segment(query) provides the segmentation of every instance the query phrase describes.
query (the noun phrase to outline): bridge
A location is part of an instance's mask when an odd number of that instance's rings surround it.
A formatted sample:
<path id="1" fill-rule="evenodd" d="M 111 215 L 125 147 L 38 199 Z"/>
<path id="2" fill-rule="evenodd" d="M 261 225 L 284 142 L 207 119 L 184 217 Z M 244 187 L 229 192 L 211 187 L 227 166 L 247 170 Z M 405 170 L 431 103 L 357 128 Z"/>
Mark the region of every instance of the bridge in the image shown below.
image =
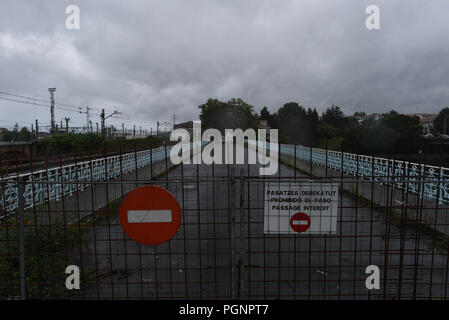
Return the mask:
<path id="1" fill-rule="evenodd" d="M 279 168 L 276 176 L 259 176 L 259 165 L 195 164 L 174 166 L 170 163 L 168 147 L 126 153 L 3 178 L 2 206 L 9 209 L 0 226 L 0 245 L 5 251 L 2 261 L 24 261 L 23 278 L 17 277 L 19 270 L 13 267 L 1 268 L 0 294 L 4 298 L 21 296 L 21 289 L 25 289 L 25 297 L 42 298 L 42 287 L 52 287 L 46 297 L 69 296 L 76 299 L 181 299 L 185 298 L 284 299 L 447 299 L 449 267 L 447 262 L 448 240 L 445 231 L 449 223 L 438 219 L 448 216 L 448 170 L 425 165 L 289 145 L 279 145 Z M 268 181 L 276 183 L 317 183 L 336 182 L 340 186 L 336 233 L 284 235 L 264 233 L 264 188 Z M 139 185 L 158 185 L 170 191 L 179 201 L 182 211 L 181 227 L 172 240 L 156 247 L 137 244 L 124 233 L 119 221 L 118 207 L 125 194 Z M 66 292 L 64 286 L 65 274 L 61 267 L 66 264 L 77 264 L 89 280 L 80 292 Z M 366 267 L 375 264 L 381 269 L 381 289 L 370 291 L 365 287 Z M 24 218 L 23 239 L 14 232 L 21 225 L 17 218 L 21 211 Z M 37 269 L 44 276 L 24 278 L 26 274 L 35 275 Z M 25 244 L 24 251 L 17 250 L 21 240 Z M 248 141 L 248 149 L 254 149 L 255 144 Z M 432 223 L 425 218 L 438 217 Z M 58 245 L 47 246 L 55 240 Z"/>

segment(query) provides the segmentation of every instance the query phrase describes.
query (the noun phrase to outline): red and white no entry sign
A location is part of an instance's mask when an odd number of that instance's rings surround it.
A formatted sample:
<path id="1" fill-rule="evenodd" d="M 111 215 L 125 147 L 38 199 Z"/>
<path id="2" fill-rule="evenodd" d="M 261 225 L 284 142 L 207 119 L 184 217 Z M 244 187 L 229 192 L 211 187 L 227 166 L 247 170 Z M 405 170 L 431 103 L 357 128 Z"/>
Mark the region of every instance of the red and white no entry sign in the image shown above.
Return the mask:
<path id="1" fill-rule="evenodd" d="M 337 234 L 337 226 L 339 195 L 339 185 L 336 183 L 331 183 L 319 181 L 312 181 L 308 182 L 266 182 L 264 188 L 264 234 L 289 234 L 293 235 L 304 234 Z"/>
<path id="2" fill-rule="evenodd" d="M 310 217 L 307 214 L 303 213 L 296 213 L 291 217 L 290 222 L 290 227 L 296 232 L 303 232 L 307 231 L 310 227 L 311 221 Z"/>
<path id="3" fill-rule="evenodd" d="M 168 191 L 163 188 L 156 186 L 143 186 L 135 189 L 126 195 L 120 207 L 120 222 L 125 233 L 134 240 L 142 244 L 149 245 L 155 245 L 163 243 L 171 239 L 176 233 L 180 225 L 181 217 L 181 212 L 179 204 L 175 197 Z"/>

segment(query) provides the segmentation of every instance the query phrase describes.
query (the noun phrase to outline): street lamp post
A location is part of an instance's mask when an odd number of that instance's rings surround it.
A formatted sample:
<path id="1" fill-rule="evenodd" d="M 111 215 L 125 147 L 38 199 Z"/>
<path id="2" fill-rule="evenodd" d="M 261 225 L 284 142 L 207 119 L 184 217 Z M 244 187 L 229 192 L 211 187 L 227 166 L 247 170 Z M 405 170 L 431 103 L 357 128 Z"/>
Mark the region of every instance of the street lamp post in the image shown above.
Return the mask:
<path id="1" fill-rule="evenodd" d="M 106 138 L 105 121 L 108 118 L 114 115 L 117 115 L 122 113 L 114 110 L 113 113 L 107 116 L 105 116 L 105 111 L 106 110 L 102 109 L 101 116 L 101 120 L 102 120 L 101 124 L 102 134 L 104 139 Z"/>

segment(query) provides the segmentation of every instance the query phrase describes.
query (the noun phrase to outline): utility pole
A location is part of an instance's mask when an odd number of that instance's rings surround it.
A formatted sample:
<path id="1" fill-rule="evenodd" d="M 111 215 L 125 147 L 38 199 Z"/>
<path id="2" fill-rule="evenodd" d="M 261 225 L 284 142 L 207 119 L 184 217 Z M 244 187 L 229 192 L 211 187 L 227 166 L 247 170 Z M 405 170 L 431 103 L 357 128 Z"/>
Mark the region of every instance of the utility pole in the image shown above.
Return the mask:
<path id="1" fill-rule="evenodd" d="M 176 119 L 176 115 L 174 112 L 173 117 L 173 131 L 175 128 Z"/>
<path id="2" fill-rule="evenodd" d="M 38 121 L 36 118 L 35 122 L 36 132 L 36 141 L 37 141 L 39 137 L 39 132 Z"/>
<path id="3" fill-rule="evenodd" d="M 70 118 L 69 117 L 65 117 L 64 119 L 66 123 L 66 134 L 68 134 L 68 124 L 70 120 Z"/>
<path id="4" fill-rule="evenodd" d="M 157 121 L 157 127 L 156 134 L 158 137 L 159 133 L 159 121 Z"/>
<path id="5" fill-rule="evenodd" d="M 106 110 L 102 109 L 101 116 L 101 132 L 103 136 L 104 140 L 105 138 L 105 111 Z"/>
<path id="6" fill-rule="evenodd" d="M 121 113 L 117 111 L 115 111 L 111 114 L 106 117 L 105 115 L 105 111 L 106 110 L 102 109 L 101 116 L 101 122 L 102 134 L 105 140 L 106 136 L 105 120 L 108 118 Z M 112 132 L 112 130 L 107 130 L 110 132 Z M 107 135 L 110 136 L 110 134 Z"/>
<path id="7" fill-rule="evenodd" d="M 49 88 L 48 90 L 50 93 L 51 104 L 50 108 L 51 114 L 51 130 L 54 131 L 55 129 L 54 111 L 54 106 L 55 102 L 54 97 L 54 93 L 56 90 L 56 88 Z"/>
<path id="8" fill-rule="evenodd" d="M 89 106 L 86 106 L 86 110 L 87 130 L 88 134 L 90 131 L 90 121 L 89 117 L 90 119 L 89 110 Z"/>

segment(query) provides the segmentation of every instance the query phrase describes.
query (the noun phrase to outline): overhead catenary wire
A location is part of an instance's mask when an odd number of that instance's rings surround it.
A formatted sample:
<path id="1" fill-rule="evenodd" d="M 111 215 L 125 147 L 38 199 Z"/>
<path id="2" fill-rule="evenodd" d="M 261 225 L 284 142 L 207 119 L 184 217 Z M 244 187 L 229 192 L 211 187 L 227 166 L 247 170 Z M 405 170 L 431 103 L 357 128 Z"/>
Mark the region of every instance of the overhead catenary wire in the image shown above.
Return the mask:
<path id="1" fill-rule="evenodd" d="M 31 96 L 20 95 L 4 91 L 0 91 L 0 100 L 25 104 L 37 106 L 42 107 L 50 108 L 50 101 L 39 98 L 29 97 Z M 88 111 L 81 111 L 85 107 L 67 103 L 55 102 L 55 109 L 69 112 L 80 113 L 85 113 Z M 128 114 L 120 112 L 120 116 L 115 115 L 110 118 L 116 119 L 135 122 L 150 123 L 154 123 L 156 120 L 143 119 L 139 118 L 135 118 Z M 101 113 L 95 113 L 90 111 L 89 114 L 92 115 L 101 116 Z M 102 110 L 99 108 L 89 107 L 90 110 Z M 104 110 L 112 111 L 108 109 Z"/>
<path id="2" fill-rule="evenodd" d="M 10 98 L 9 97 L 10 101 L 19 102 L 38 105 L 47 107 L 51 102 L 48 100 L 21 95 L 11 93 L 2 91 L 0 91 L 0 95 L 4 95 L 16 98 L 26 99 L 26 101 L 23 101 L 15 99 Z M 55 102 L 55 105 L 61 106 L 63 107 L 75 109 L 79 109 L 81 107 L 76 105 L 58 102 Z M 8 98 L 0 97 L 0 98 L 4 100 L 8 100 Z M 40 104 L 45 102 L 45 105 Z"/>
<path id="3" fill-rule="evenodd" d="M 45 105 L 40 103 L 25 101 L 21 101 L 19 100 L 2 97 L 0 97 L 0 100 L 3 100 L 13 102 L 21 103 L 25 104 L 29 104 L 42 107 L 50 108 L 50 105 Z M 85 113 L 85 111 L 82 111 L 70 109 L 62 107 L 56 107 L 55 105 L 55 109 L 71 112 L 81 113 Z M 95 114 L 98 115 L 100 114 Z"/>

